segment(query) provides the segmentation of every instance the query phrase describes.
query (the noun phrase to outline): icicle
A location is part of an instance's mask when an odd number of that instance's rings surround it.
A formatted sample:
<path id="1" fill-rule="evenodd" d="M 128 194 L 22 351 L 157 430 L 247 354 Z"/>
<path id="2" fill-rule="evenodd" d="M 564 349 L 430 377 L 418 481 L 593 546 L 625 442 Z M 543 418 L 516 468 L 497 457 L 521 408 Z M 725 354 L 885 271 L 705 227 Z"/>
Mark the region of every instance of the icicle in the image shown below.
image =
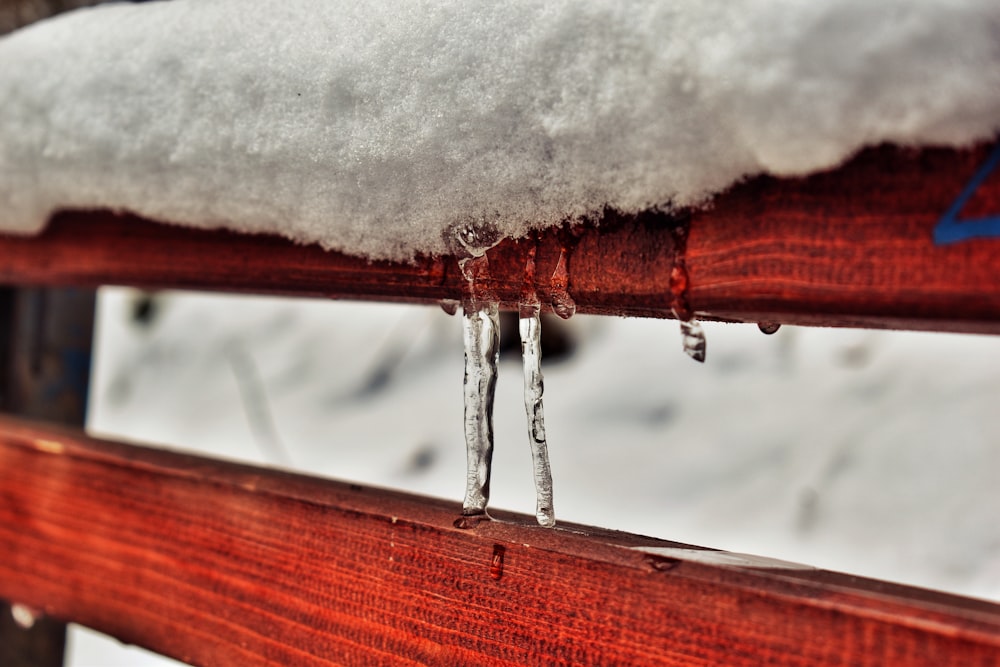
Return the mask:
<path id="1" fill-rule="evenodd" d="M 534 479 L 536 491 L 536 518 L 540 525 L 550 527 L 555 525 L 552 480 L 545 433 L 542 398 L 543 390 L 543 380 L 540 364 L 541 351 L 540 346 L 540 318 L 537 310 L 526 316 L 522 308 L 519 326 L 524 367 L 524 397 L 529 429 L 529 442 L 531 449 Z"/>
<path id="2" fill-rule="evenodd" d="M 485 514 L 489 497 L 491 468 L 494 443 L 493 434 L 493 410 L 499 348 L 499 330 L 498 307 L 494 301 L 464 313 L 465 371 L 464 386 L 465 408 L 464 419 L 467 450 L 467 479 L 465 499 L 463 505 L 463 514 Z"/>
<path id="3" fill-rule="evenodd" d="M 559 258 L 551 279 L 550 298 L 554 312 L 563 319 L 568 319 L 576 313 L 576 304 L 568 292 L 568 279 L 567 254 L 565 249 L 561 249 Z"/>
<path id="4" fill-rule="evenodd" d="M 535 287 L 535 251 L 532 247 L 527 260 L 525 270 L 525 279 L 519 306 L 519 330 L 522 350 L 524 383 L 524 398 L 528 427 L 529 444 L 531 449 L 534 481 L 536 492 L 536 519 L 540 525 L 550 527 L 555 525 L 552 480 L 545 433 L 542 396 L 543 392 L 543 378 L 541 370 L 540 317 L 540 302 Z"/>
<path id="5" fill-rule="evenodd" d="M 704 362 L 706 355 L 706 338 L 702 327 L 696 319 L 688 301 L 689 276 L 683 261 L 675 261 L 670 277 L 671 304 L 673 313 L 680 323 L 683 350 L 689 357 L 699 362 Z"/>
<path id="6" fill-rule="evenodd" d="M 704 362 L 706 354 L 706 338 L 701 324 L 696 319 L 685 320 L 680 321 L 680 327 L 682 338 L 683 349 L 686 354 L 696 361 L 700 362 Z"/>
<path id="7" fill-rule="evenodd" d="M 489 261 L 485 253 L 503 239 L 496 225 L 485 217 L 456 222 L 446 230 L 444 239 L 453 255 L 459 258 L 458 264 L 465 279 L 462 298 L 463 316 L 463 334 L 465 354 L 464 393 L 464 423 L 467 453 L 467 473 L 463 515 L 485 517 L 489 496 L 493 445 L 493 410 L 499 353 L 499 309 L 497 299 L 489 288 Z M 447 313 L 451 305 L 443 302 L 442 306 Z M 462 526 L 474 525 L 463 521 Z"/>
<path id="8" fill-rule="evenodd" d="M 467 452 L 467 475 L 463 514 L 470 515 L 486 514 L 490 488 L 491 466 L 494 442 L 493 435 L 493 410 L 499 352 L 499 320 L 498 303 L 481 284 L 489 277 L 488 259 L 484 255 L 464 259 L 458 262 L 467 281 L 463 296 L 463 334 L 465 351 L 464 398 L 464 422 Z"/>

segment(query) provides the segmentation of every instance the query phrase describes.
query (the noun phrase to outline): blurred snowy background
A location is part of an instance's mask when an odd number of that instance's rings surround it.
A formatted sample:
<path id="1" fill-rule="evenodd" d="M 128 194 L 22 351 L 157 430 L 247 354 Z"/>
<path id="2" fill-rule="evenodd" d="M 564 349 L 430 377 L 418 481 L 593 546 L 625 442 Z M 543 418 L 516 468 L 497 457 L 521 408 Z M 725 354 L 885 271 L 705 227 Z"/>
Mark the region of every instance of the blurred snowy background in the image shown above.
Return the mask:
<path id="1" fill-rule="evenodd" d="M 702 366 L 683 355 L 676 322 L 576 317 L 559 327 L 569 353 L 544 365 L 546 415 L 558 518 L 711 547 L 761 554 L 837 570 L 1000 601 L 1000 417 L 1000 338 L 873 331 L 784 328 L 768 337 L 752 325 L 706 325 L 709 358 Z M 148 296 L 132 290 L 105 289 L 101 298 L 89 427 L 96 434 L 142 441 L 461 501 L 464 485 L 461 322 L 437 308 L 167 293 Z M 496 406 L 496 448 L 492 506 L 534 514 L 534 497 L 517 353 L 502 359 Z M 102 667 L 177 664 L 85 631 L 72 631 L 69 665 Z"/>

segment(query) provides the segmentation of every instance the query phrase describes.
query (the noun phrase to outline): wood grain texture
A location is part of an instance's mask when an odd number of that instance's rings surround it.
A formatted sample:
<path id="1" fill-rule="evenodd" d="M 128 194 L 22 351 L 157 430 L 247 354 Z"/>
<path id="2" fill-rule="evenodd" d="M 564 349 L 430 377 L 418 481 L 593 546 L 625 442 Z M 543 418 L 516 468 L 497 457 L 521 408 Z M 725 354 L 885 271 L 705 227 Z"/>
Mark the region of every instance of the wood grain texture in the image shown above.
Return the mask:
<path id="1" fill-rule="evenodd" d="M 864 152 L 841 169 L 799 180 L 759 179 L 738 187 L 718 199 L 713 209 L 694 215 L 687 250 L 695 308 L 722 317 L 845 326 L 858 325 L 997 332 L 1000 319 L 1000 238 L 979 239 L 946 245 L 935 245 L 932 235 L 943 214 L 988 157 L 991 149 L 984 147 L 970 151 L 877 149 Z M 963 213 L 967 217 L 1000 214 L 1000 174 L 993 174 L 978 190 Z"/>
<path id="2" fill-rule="evenodd" d="M 57 618 L 79 622 L 121 639 L 197 665 L 457 664 L 870 665 L 996 665 L 1000 659 L 1000 605 L 809 569 L 791 569 L 765 561 L 748 566 L 701 563 L 665 550 L 683 546 L 648 538 L 571 525 L 540 529 L 531 517 L 502 514 L 468 529 L 455 528 L 459 504 L 87 438 L 72 431 L 1 418 L 0 433 L 0 596 L 34 606 Z M 718 561 L 722 552 L 700 551 Z"/>
<path id="3" fill-rule="evenodd" d="M 673 305 L 669 282 L 675 262 L 684 261 L 689 274 L 689 307 L 707 319 L 1000 333 L 1000 238 L 977 239 L 936 246 L 933 229 L 990 154 L 988 145 L 968 150 L 909 150 L 887 147 L 866 150 L 840 169 L 800 179 L 755 178 L 719 196 L 709 208 L 669 215 L 652 213 L 628 220 L 609 212 L 599 225 L 550 231 L 539 238 L 505 242 L 490 252 L 492 288 L 506 308 L 515 308 L 524 280 L 524 266 L 530 245 L 537 246 L 537 285 L 544 303 L 561 249 L 569 256 L 569 290 L 580 312 L 670 318 Z M 37 238 L 0 237 L 0 282 L 27 284 L 118 284 L 428 303 L 461 297 L 462 280 L 454 258 L 420 258 L 411 264 L 373 262 L 265 236 L 242 235 L 165 226 L 107 212 L 68 212 L 57 215 L 46 232 Z M 1000 213 L 1000 173 L 987 178 L 961 213 L 966 217 Z"/>

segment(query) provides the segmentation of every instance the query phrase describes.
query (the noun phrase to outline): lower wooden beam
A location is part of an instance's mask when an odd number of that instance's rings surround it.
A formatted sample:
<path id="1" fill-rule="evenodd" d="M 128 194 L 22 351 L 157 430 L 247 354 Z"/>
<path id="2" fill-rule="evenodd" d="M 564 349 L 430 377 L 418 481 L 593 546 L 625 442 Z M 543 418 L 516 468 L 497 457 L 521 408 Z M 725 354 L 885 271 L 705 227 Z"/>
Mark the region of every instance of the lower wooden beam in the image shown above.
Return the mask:
<path id="1" fill-rule="evenodd" d="M 866 150 L 839 169 L 801 179 L 756 178 L 731 188 L 702 210 L 624 218 L 609 211 L 597 225 L 550 231 L 536 238 L 504 242 L 490 252 L 490 287 L 506 308 L 515 308 L 524 286 L 526 258 L 533 248 L 536 252 L 535 286 L 545 302 L 561 252 L 568 258 L 568 289 L 580 312 L 670 318 L 677 305 L 678 267 L 687 268 L 685 299 L 690 308 L 706 319 L 1000 333 L 1000 173 L 991 173 L 1000 154 L 984 144 L 968 150 L 878 148 Z M 98 211 L 59 213 L 39 238 L 0 237 L 0 282 L 19 284 L 132 285 L 429 303 L 461 297 L 463 281 L 454 258 L 419 258 L 412 264 L 373 262 L 267 236 L 191 230 Z"/>
<path id="2" fill-rule="evenodd" d="M 173 453 L 90 439 L 70 431 L 2 418 L 0 432 L 0 595 L 64 620 L 79 622 L 128 642 L 198 665 L 457 664 L 574 664 L 993 665 L 1000 661 L 1000 605 L 636 536 L 571 525 L 543 530 L 531 518 L 504 514 L 464 529 L 456 526 L 459 504 Z"/>

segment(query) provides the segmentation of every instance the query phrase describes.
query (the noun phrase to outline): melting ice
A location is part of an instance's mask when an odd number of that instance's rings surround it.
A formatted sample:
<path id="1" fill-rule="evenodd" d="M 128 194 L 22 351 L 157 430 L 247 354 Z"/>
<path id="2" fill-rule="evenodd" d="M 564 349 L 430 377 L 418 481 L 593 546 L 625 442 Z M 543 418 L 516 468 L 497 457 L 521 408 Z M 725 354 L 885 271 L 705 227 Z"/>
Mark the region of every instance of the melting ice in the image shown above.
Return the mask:
<path id="1" fill-rule="evenodd" d="M 566 250 L 562 248 L 556 267 L 552 276 L 550 293 L 553 310 L 558 316 L 564 319 L 568 319 L 576 312 L 576 304 L 568 292 L 568 278 L 567 255 Z"/>
<path id="2" fill-rule="evenodd" d="M 535 285 L 535 249 L 531 248 L 527 257 L 519 307 L 519 333 L 521 341 L 524 383 L 524 401 L 526 411 L 536 493 L 536 518 L 540 525 L 552 527 L 555 523 L 551 470 L 549 462 L 542 403 L 543 379 L 541 368 L 541 342 L 540 302 Z M 575 304 L 567 292 L 568 280 L 564 251 L 560 256 L 552 282 L 551 296 L 553 308 L 561 317 L 568 318 L 575 312 Z"/>
<path id="3" fill-rule="evenodd" d="M 465 280 L 462 300 L 465 355 L 464 393 L 464 425 L 467 453 L 467 472 L 463 516 L 486 516 L 489 499 L 494 438 L 493 413 L 500 347 L 499 302 L 492 290 L 487 253 L 502 237 L 487 223 L 462 225 L 452 230 L 449 242 L 454 252 L 460 256 L 459 265 Z M 548 455 L 543 406 L 543 376 L 541 370 L 541 303 L 536 286 L 535 248 L 528 251 L 519 303 L 519 329 L 523 362 L 524 398 L 536 496 L 536 519 L 541 526 L 555 526 L 551 467 Z M 706 355 L 706 341 L 703 327 L 693 316 L 682 290 L 679 286 L 673 315 L 679 319 L 684 353 L 702 363 Z M 560 317 L 569 318 L 575 313 L 576 305 L 568 291 L 568 259 L 566 250 L 562 249 L 548 286 L 549 304 Z M 454 302 L 441 302 L 446 312 L 453 313 Z"/>
<path id="4" fill-rule="evenodd" d="M 485 515 L 488 504 L 494 443 L 493 412 L 499 354 L 499 304 L 489 285 L 490 277 L 487 250 L 498 242 L 501 237 L 487 224 L 465 224 L 453 230 L 450 243 L 460 254 L 459 265 L 465 280 L 463 288 L 463 335 L 465 351 L 464 394 L 464 425 L 467 453 L 467 472 L 463 514 L 468 516 Z M 524 396 L 536 494 L 536 518 L 541 526 L 555 525 L 551 471 L 548 456 L 542 404 L 543 380 L 541 371 L 540 314 L 541 303 L 535 288 L 535 254 L 532 248 L 526 262 L 524 283 L 519 305 L 519 323 L 524 369 Z M 561 255 L 552 283 L 550 294 L 554 307 L 564 317 L 571 316 L 576 307 L 566 290 L 567 284 L 566 259 Z"/>
<path id="5" fill-rule="evenodd" d="M 485 514 L 489 496 L 491 468 L 494 442 L 493 429 L 493 410 L 499 353 L 499 311 L 497 301 L 482 286 L 484 279 L 488 277 L 488 259 L 484 255 L 460 260 L 460 266 L 466 281 L 463 297 L 463 335 L 465 351 L 464 398 L 464 423 L 467 452 L 467 480 L 463 511 L 466 515 Z"/>
<path id="6" fill-rule="evenodd" d="M 535 486 L 536 490 L 536 517 L 539 524 L 545 526 L 553 526 L 555 522 L 552 482 L 545 432 L 542 401 L 543 381 L 541 370 L 540 320 L 538 308 L 526 308 L 522 306 L 519 321 L 519 328 L 522 350 L 524 378 L 524 399 L 527 416 Z"/>
<path id="7" fill-rule="evenodd" d="M 682 338 L 682 344 L 684 352 L 694 360 L 700 362 L 704 362 L 706 355 L 706 340 L 703 328 L 699 322 L 694 319 L 680 321 L 680 327 Z"/>

